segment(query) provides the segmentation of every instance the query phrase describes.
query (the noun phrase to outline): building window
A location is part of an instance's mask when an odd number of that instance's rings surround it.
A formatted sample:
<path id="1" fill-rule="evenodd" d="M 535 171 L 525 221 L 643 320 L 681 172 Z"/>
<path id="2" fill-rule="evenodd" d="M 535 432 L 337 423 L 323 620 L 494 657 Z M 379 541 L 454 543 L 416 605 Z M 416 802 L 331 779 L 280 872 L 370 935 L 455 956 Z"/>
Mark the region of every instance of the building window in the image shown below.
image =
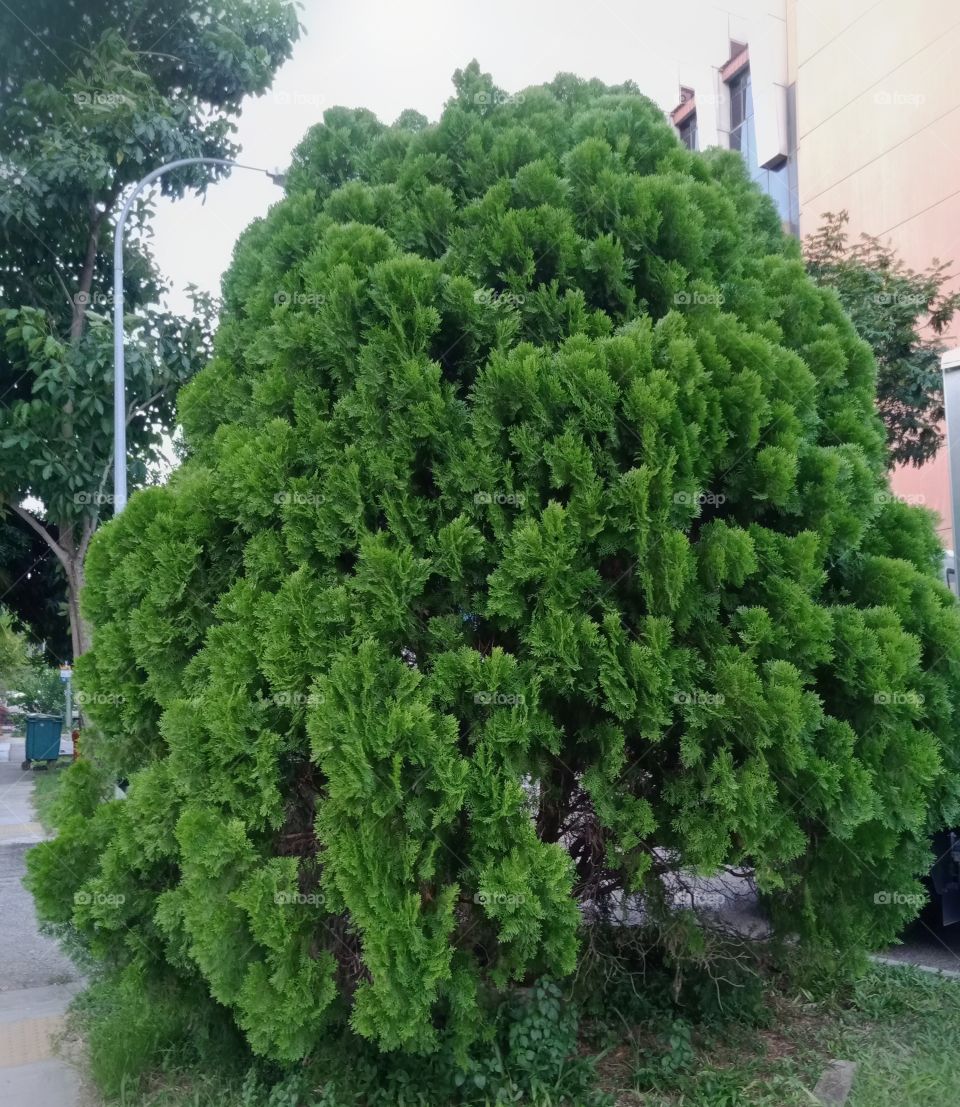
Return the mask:
<path id="1" fill-rule="evenodd" d="M 680 86 L 680 100 L 678 106 L 670 113 L 670 117 L 676 128 L 680 139 L 684 146 L 691 150 L 698 150 L 698 138 L 696 117 L 695 94 L 693 87 Z"/>
<path id="2" fill-rule="evenodd" d="M 784 224 L 793 231 L 797 222 L 795 186 L 791 190 L 792 158 L 776 168 L 765 168 L 759 165 L 757 154 L 753 102 L 750 71 L 748 67 L 743 67 L 727 83 L 730 106 L 729 129 L 729 145 L 731 149 L 739 151 L 747 165 L 750 175 L 773 200 Z"/>
<path id="3" fill-rule="evenodd" d="M 698 148 L 697 125 L 696 113 L 694 112 L 681 123 L 678 128 L 678 133 L 681 141 L 686 148 L 695 152 Z"/>
<path id="4" fill-rule="evenodd" d="M 733 78 L 728 85 L 730 109 L 730 119 L 729 142 L 730 148 L 742 152 L 749 162 L 749 152 L 753 129 L 753 111 L 749 69 L 746 69 Z"/>

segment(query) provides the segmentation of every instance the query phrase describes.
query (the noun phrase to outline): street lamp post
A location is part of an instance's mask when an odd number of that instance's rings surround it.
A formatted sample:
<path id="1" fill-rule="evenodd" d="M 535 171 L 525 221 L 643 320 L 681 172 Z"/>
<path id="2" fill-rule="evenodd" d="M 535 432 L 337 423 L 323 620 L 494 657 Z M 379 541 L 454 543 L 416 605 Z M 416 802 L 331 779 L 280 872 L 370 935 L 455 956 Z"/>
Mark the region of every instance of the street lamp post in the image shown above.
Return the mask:
<path id="1" fill-rule="evenodd" d="M 947 568 L 948 582 L 956 593 L 960 587 L 957 574 L 960 569 L 960 347 L 941 353 L 946 431 L 946 450 L 950 479 L 952 525 L 953 561 Z"/>
<path id="2" fill-rule="evenodd" d="M 113 317 L 114 341 L 114 514 L 119 514 L 127 502 L 126 427 L 123 266 L 123 236 L 127 215 L 142 189 L 167 171 L 191 165 L 221 165 L 264 173 L 277 184 L 283 184 L 282 174 L 220 158 L 192 157 L 172 161 L 152 171 L 136 183 L 120 210 L 114 233 L 114 294 Z"/>

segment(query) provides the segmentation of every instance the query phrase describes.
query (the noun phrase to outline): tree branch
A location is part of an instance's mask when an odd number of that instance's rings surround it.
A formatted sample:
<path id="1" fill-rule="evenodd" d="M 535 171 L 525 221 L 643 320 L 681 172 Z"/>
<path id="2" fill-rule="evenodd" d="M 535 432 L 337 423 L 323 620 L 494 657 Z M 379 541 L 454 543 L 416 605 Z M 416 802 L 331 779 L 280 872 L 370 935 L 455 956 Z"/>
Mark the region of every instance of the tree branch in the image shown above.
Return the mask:
<path id="1" fill-rule="evenodd" d="M 97 211 L 95 205 L 92 206 L 87 245 L 81 270 L 78 292 L 73 301 L 70 337 L 73 342 L 77 340 L 83 335 L 84 311 L 92 284 L 99 242 L 99 235 L 106 211 Z"/>
<path id="2" fill-rule="evenodd" d="M 54 264 L 52 271 L 65 296 L 66 304 L 71 313 L 71 318 L 76 308 L 76 302 L 64 280 L 56 266 Z"/>
<path id="3" fill-rule="evenodd" d="M 97 521 L 99 518 L 99 512 L 100 506 L 104 501 L 104 489 L 113 465 L 113 455 L 111 453 L 104 467 L 97 490 L 96 506 L 97 508 Z"/>
<path id="4" fill-rule="evenodd" d="M 99 506 L 97 506 L 97 514 L 85 517 L 82 533 L 81 540 L 78 551 L 79 560 L 81 564 L 85 561 L 87 550 L 91 540 L 99 525 Z"/>
<path id="5" fill-rule="evenodd" d="M 129 425 L 136 416 L 140 414 L 146 414 L 150 407 L 163 397 L 165 390 L 161 390 L 141 403 L 137 404 L 130 408 L 126 418 L 126 424 Z"/>
<path id="6" fill-rule="evenodd" d="M 8 501 L 7 506 L 22 519 L 42 538 L 59 560 L 65 571 L 69 571 L 69 559 L 65 551 L 53 537 L 40 520 L 20 505 Z"/>

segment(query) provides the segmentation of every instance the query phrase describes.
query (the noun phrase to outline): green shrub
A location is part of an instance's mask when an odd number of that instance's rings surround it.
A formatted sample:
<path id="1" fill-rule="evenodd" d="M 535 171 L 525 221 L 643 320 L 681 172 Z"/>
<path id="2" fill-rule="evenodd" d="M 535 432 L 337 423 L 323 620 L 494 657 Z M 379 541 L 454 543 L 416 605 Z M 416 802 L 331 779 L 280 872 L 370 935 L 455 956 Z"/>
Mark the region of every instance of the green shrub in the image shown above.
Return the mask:
<path id="1" fill-rule="evenodd" d="M 369 1043 L 355 1043 L 348 1067 L 341 1062 L 348 1042 L 330 1043 L 310 1067 L 271 1085 L 268 1080 L 258 1084 L 261 1099 L 281 1107 L 298 1107 L 303 1102 L 331 1107 L 361 1104 L 365 1107 L 482 1107 L 496 1104 L 521 1103 L 541 1107 L 607 1107 L 608 1098 L 594 1089 L 594 1061 L 577 1055 L 578 1020 L 576 1010 L 554 981 L 542 979 L 530 988 L 520 990 L 503 1001 L 491 1018 L 493 1036 L 467 1064 L 460 1064 L 450 1051 L 441 1050 L 427 1057 L 382 1053 Z"/>
<path id="2" fill-rule="evenodd" d="M 92 542 L 84 604 L 96 635 L 77 672 L 102 735 L 94 751 L 131 789 L 44 850 L 66 864 L 33 871 L 41 911 L 63 918 L 54 878 L 91 897 L 72 912 L 71 926 L 115 972 L 148 970 L 237 1024 L 255 1054 L 281 1066 L 381 1053 L 391 1074 L 470 1071 L 490 1055 L 511 990 L 576 968 L 583 911 L 602 916 L 627 900 L 666 936 L 665 962 L 701 964 L 707 945 L 693 915 L 671 930 L 667 872 L 751 867 L 779 935 L 844 962 L 891 938 L 914 911 L 931 829 L 958 818 L 958 613 L 937 575 L 938 549 L 929 514 L 890 499 L 883 429 L 874 411 L 875 364 L 831 292 L 816 288 L 736 153 L 696 156 L 682 149 L 657 108 L 635 91 L 567 77 L 508 99 L 472 64 L 436 126 L 408 113 L 388 128 L 366 112 L 332 108 L 297 151 L 285 200 L 245 233 L 224 286 L 226 307 L 213 361 L 181 395 L 188 459 L 166 487 L 142 491 Z M 557 1065 L 561 1051 L 536 1049 L 530 1065 Z"/>
<path id="3" fill-rule="evenodd" d="M 213 1073 L 220 1084 L 238 1083 L 249 1058 L 239 1034 L 210 1001 L 201 985 L 192 991 L 176 978 L 151 978 L 138 963 L 131 963 L 119 973 L 100 974 L 78 1001 L 70 1016 L 89 1046 L 91 1071 L 99 1087 L 109 1096 L 129 1097 L 138 1091 L 140 1074 L 161 1065 L 172 1074 L 191 1071 Z M 232 1097 L 225 1102 L 236 1104 Z"/>
<path id="4" fill-rule="evenodd" d="M 63 716 L 65 711 L 65 691 L 58 667 L 47 665 L 42 655 L 33 655 L 15 682 L 16 688 L 23 695 L 16 702 L 28 711 Z"/>

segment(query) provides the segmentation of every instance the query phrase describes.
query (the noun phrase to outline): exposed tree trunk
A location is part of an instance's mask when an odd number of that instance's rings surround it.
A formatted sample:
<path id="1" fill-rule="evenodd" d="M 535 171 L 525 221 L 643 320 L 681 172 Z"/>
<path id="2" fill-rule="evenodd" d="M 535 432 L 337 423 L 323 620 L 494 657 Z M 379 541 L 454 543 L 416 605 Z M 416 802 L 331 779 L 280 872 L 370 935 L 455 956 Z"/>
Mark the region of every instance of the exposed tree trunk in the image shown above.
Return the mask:
<path id="1" fill-rule="evenodd" d="M 72 648 L 74 660 L 88 650 L 91 644 L 91 628 L 80 612 L 80 595 L 84 582 L 84 561 L 90 540 L 96 528 L 96 519 L 89 517 L 83 522 L 83 529 L 78 541 L 74 532 L 75 524 L 65 524 L 59 528 L 59 535 L 56 539 L 45 524 L 21 505 L 10 503 L 9 507 L 37 533 L 41 536 L 58 559 L 66 578 Z"/>
<path id="2" fill-rule="evenodd" d="M 84 567 L 81 560 L 76 559 L 72 561 L 71 569 L 67 574 L 68 605 L 71 629 L 72 648 L 74 660 L 90 649 L 91 641 L 91 635 L 89 625 L 80 612 L 79 600 L 84 581 Z"/>
<path id="3" fill-rule="evenodd" d="M 98 248 L 99 234 L 106 211 L 98 211 L 94 208 L 92 213 L 86 250 L 82 267 L 77 291 L 73 298 L 70 337 L 73 342 L 77 340 L 83 335 L 85 320 L 85 311 L 88 309 Z"/>
<path id="4" fill-rule="evenodd" d="M 74 660 L 90 649 L 91 639 L 90 627 L 80 613 L 80 594 L 85 580 L 84 569 L 84 560 L 89 540 L 94 528 L 92 522 L 85 525 L 83 535 L 78 543 L 75 538 L 73 525 L 59 528 L 62 536 L 58 542 L 65 554 L 63 565 L 67 580 L 67 594 L 73 654 Z"/>

